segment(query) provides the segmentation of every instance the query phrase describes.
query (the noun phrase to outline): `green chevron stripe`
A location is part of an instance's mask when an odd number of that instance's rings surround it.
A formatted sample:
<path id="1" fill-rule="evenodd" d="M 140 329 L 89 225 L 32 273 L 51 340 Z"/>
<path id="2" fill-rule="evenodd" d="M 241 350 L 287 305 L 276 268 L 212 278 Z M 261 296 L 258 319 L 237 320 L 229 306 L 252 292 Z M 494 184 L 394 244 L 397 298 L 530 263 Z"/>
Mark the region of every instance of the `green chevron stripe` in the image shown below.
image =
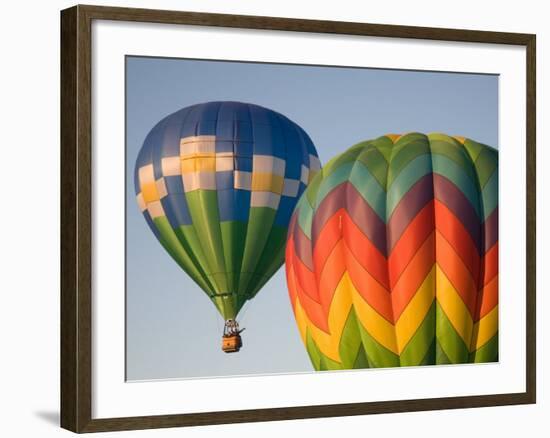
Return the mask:
<path id="1" fill-rule="evenodd" d="M 447 356 L 440 343 L 436 340 L 435 362 L 437 365 L 441 365 L 452 364 L 452 363 L 448 356 Z"/>
<path id="2" fill-rule="evenodd" d="M 340 363 L 333 360 L 321 353 L 320 365 L 320 369 L 321 371 L 334 370 L 341 370 L 345 369 Z"/>
<path id="3" fill-rule="evenodd" d="M 475 165 L 481 187 L 484 187 L 486 183 L 496 170 L 498 172 L 498 152 L 491 148 L 487 146 L 481 151 L 475 162 Z"/>
<path id="4" fill-rule="evenodd" d="M 471 159 L 474 164 L 474 166 L 477 160 L 477 159 L 481 153 L 487 146 L 483 144 L 474 141 L 470 139 L 465 139 L 463 146 L 466 152 L 470 155 Z"/>
<path id="5" fill-rule="evenodd" d="M 381 150 L 386 150 L 391 152 L 392 141 L 385 136 L 370 142 L 365 142 L 363 149 L 356 159 L 363 164 L 367 168 L 369 172 L 377 181 L 382 190 L 386 190 L 388 168 L 389 168 L 387 159 Z"/>
<path id="6" fill-rule="evenodd" d="M 437 141 L 430 141 L 430 147 L 433 155 L 439 155 L 453 161 L 468 177 L 473 184 L 477 184 L 478 179 L 477 178 L 474 165 L 467 151 L 463 148 L 461 144 L 454 140 L 451 142 L 437 140 Z"/>
<path id="7" fill-rule="evenodd" d="M 359 321 L 358 326 L 364 350 L 367 356 L 368 363 L 370 368 L 387 367 L 396 367 L 400 365 L 399 356 L 387 349 L 376 341 L 367 331 Z"/>
<path id="8" fill-rule="evenodd" d="M 418 365 L 420 366 L 427 365 L 432 365 L 436 364 L 436 342 L 435 335 L 432 341 L 432 342 L 428 348 L 426 354 L 422 360 Z"/>
<path id="9" fill-rule="evenodd" d="M 370 142 L 376 147 L 376 148 L 383 156 L 386 162 L 389 163 L 392 155 L 394 146 L 393 142 L 388 136 L 382 136 Z"/>
<path id="10" fill-rule="evenodd" d="M 436 313 L 435 300 L 434 301 L 428 310 L 424 319 L 411 339 L 401 353 L 400 358 L 400 362 L 401 366 L 413 366 L 420 365 L 424 359 L 429 353 L 429 349 L 434 346 L 433 342 L 435 338 Z"/>
<path id="11" fill-rule="evenodd" d="M 432 157 L 428 154 L 424 154 L 418 156 L 409 162 L 409 163 L 388 186 L 386 210 L 386 221 L 388 220 L 401 199 L 411 188 L 416 182 L 424 176 L 432 173 Z M 390 164 L 390 172 L 392 171 L 393 161 Z"/>
<path id="12" fill-rule="evenodd" d="M 474 209 L 478 217 L 481 217 L 480 206 L 479 191 L 476 184 L 468 177 L 463 168 L 459 166 L 453 161 L 446 157 L 440 155 L 434 154 L 432 158 L 434 172 L 448 179 L 461 191 L 468 200 Z"/>
<path id="13" fill-rule="evenodd" d="M 327 163 L 324 165 L 320 173 L 322 174 L 322 179 L 326 179 L 328 177 L 336 170 L 340 167 L 348 163 L 351 163 L 355 161 L 362 150 L 361 143 L 353 146 L 349 149 L 341 154 L 333 158 Z"/>
<path id="14" fill-rule="evenodd" d="M 308 189 L 301 198 L 305 198 L 311 206 L 315 204 L 315 198 L 316 200 L 318 190 L 320 185 L 323 180 L 322 168 L 315 176 L 312 181 L 310 181 L 307 187 Z"/>
<path id="15" fill-rule="evenodd" d="M 453 327 L 445 313 L 438 302 L 436 308 L 436 337 L 441 348 L 452 364 L 453 363 L 467 363 L 469 358 L 469 350 L 463 340 Z"/>
<path id="16" fill-rule="evenodd" d="M 483 189 L 481 197 L 482 199 L 483 217 L 484 221 L 493 211 L 498 205 L 498 172 L 494 172 L 487 182 Z"/>
<path id="17" fill-rule="evenodd" d="M 387 187 L 389 188 L 396 184 L 402 172 L 406 170 L 411 163 L 417 161 L 422 156 L 430 154 L 429 144 L 426 137 L 416 139 L 413 141 L 404 142 L 398 141 L 394 146 L 394 150 L 389 163 L 388 178 Z"/>
<path id="18" fill-rule="evenodd" d="M 479 363 L 496 362 L 500 359 L 498 358 L 499 352 L 499 348 L 498 331 L 490 340 L 478 349 L 470 353 L 470 362 Z"/>
<path id="19" fill-rule="evenodd" d="M 356 362 L 361 344 L 361 337 L 358 326 L 359 323 L 356 316 L 355 311 L 352 306 L 349 313 L 340 338 L 339 349 L 339 354 L 343 368 L 352 368 Z"/>
<path id="20" fill-rule="evenodd" d="M 311 233 L 313 214 L 313 210 L 306 196 L 302 196 L 298 202 L 296 209 L 298 213 L 297 221 L 299 226 L 306 236 L 311 239 Z"/>
<path id="21" fill-rule="evenodd" d="M 309 330 L 306 330 L 306 350 L 310 358 L 310 360 L 315 370 L 321 370 L 321 356 L 322 354 L 319 349 L 316 345 L 313 339 Z"/>
<path id="22" fill-rule="evenodd" d="M 362 345 L 360 345 L 359 348 L 355 361 L 352 368 L 354 369 L 369 368 L 368 358 L 367 357 L 364 349 Z"/>
<path id="23" fill-rule="evenodd" d="M 375 212 L 382 221 L 385 221 L 386 199 L 386 193 L 383 187 L 379 183 L 378 181 L 362 163 L 357 160 L 355 164 L 352 168 L 349 177 L 349 181 L 355 188 L 361 196 Z"/>

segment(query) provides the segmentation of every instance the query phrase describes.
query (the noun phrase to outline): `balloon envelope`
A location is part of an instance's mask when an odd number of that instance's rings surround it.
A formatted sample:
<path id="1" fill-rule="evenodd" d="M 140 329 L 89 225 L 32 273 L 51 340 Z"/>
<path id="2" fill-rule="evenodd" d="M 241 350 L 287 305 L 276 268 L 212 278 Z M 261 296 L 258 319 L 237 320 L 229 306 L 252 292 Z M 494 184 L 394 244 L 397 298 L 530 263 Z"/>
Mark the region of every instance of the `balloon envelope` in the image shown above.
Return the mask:
<path id="1" fill-rule="evenodd" d="M 298 125 L 279 113 L 256 105 L 236 102 L 210 102 L 184 108 L 164 118 L 149 132 L 139 153 L 135 168 L 135 187 L 138 204 L 150 228 L 166 250 L 179 265 L 209 296 L 225 320 L 234 319 L 245 302 L 253 297 L 284 261 L 284 246 L 289 220 L 298 198 L 320 167 L 316 151 L 310 138 Z"/>
<path id="2" fill-rule="evenodd" d="M 316 370 L 498 361 L 498 150 L 471 140 L 439 134 L 411 133 L 403 136 L 389 135 L 355 145 L 329 162 L 311 183 L 298 203 L 289 227 L 286 255 L 287 282 L 298 328 Z"/>

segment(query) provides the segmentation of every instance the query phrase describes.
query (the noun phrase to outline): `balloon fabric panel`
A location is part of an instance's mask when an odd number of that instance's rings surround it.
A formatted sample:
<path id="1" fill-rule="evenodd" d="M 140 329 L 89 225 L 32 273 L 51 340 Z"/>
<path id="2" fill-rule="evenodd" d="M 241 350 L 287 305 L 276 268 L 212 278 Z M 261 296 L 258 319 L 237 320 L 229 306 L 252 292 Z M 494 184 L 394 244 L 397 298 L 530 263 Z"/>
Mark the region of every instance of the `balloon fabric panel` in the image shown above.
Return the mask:
<path id="1" fill-rule="evenodd" d="M 135 187 L 138 204 L 149 226 L 162 245 L 175 261 L 208 295 L 226 320 L 235 318 L 245 302 L 254 296 L 284 262 L 284 248 L 289 220 L 298 199 L 309 182 L 321 168 L 317 153 L 308 135 L 297 125 L 281 114 L 256 105 L 237 102 L 209 102 L 187 107 L 164 118 L 148 134 L 137 158 L 135 170 Z"/>
<path id="2" fill-rule="evenodd" d="M 438 134 L 411 133 L 402 136 L 389 135 L 355 145 L 330 161 L 314 179 L 298 202 L 289 226 L 286 254 L 286 267 L 288 288 L 298 327 L 314 368 L 318 370 L 498 361 L 498 151 L 469 139 Z"/>

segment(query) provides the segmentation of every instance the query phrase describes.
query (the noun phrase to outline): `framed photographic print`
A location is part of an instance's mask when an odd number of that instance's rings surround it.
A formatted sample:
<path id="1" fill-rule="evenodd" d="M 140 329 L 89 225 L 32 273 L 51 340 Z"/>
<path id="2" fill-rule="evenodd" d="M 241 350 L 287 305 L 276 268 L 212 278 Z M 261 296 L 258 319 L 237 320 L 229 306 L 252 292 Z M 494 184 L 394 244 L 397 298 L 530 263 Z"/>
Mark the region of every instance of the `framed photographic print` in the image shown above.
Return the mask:
<path id="1" fill-rule="evenodd" d="M 87 6 L 76 6 L 61 12 L 61 257 L 61 427 L 77 432 L 105 431 L 535 403 L 535 35 L 524 34 Z"/>

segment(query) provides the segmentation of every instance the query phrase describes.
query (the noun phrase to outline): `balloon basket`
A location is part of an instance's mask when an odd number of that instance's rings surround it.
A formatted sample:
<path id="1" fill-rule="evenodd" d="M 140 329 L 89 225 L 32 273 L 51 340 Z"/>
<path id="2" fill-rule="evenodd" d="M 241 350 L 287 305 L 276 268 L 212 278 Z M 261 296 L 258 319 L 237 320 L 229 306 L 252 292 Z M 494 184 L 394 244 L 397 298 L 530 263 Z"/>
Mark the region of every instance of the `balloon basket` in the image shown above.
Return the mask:
<path id="1" fill-rule="evenodd" d="M 223 335 L 222 340 L 222 350 L 226 353 L 231 353 L 238 352 L 242 346 L 242 340 L 240 334 L 244 329 L 239 329 L 239 325 L 236 320 L 230 319 L 225 322 Z"/>
<path id="2" fill-rule="evenodd" d="M 226 353 L 231 353 L 238 352 L 242 346 L 242 340 L 240 335 L 236 333 L 236 335 L 225 336 L 225 334 L 222 338 L 222 350 Z"/>

